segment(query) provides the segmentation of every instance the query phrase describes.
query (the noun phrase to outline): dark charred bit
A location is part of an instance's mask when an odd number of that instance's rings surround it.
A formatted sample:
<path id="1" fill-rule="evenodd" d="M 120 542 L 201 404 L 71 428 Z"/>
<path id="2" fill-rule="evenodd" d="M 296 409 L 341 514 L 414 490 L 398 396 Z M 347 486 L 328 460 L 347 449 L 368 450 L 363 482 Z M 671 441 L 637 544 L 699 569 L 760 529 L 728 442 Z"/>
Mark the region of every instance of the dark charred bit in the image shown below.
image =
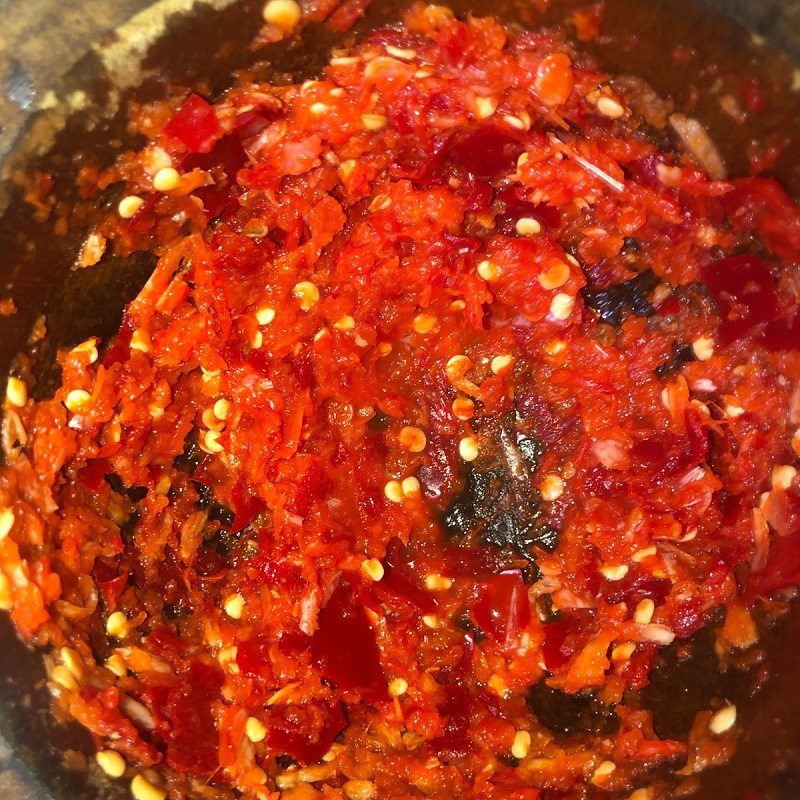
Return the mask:
<path id="1" fill-rule="evenodd" d="M 199 481 L 193 480 L 191 482 L 197 493 L 198 499 L 195 506 L 200 510 L 205 510 L 209 508 L 214 501 L 214 497 L 212 489 L 208 486 Z"/>
<path id="2" fill-rule="evenodd" d="M 197 509 L 208 511 L 208 520 L 219 523 L 222 528 L 230 528 L 233 524 L 235 517 L 235 512 L 215 499 L 212 489 L 202 482 L 193 480 L 192 484 L 198 495 L 198 499 L 196 503 Z"/>
<path id="3" fill-rule="evenodd" d="M 141 486 L 133 486 L 127 489 L 126 493 L 131 502 L 135 504 L 141 502 L 146 496 L 148 492 L 147 487 Z"/>
<path id="4" fill-rule="evenodd" d="M 516 445 L 523 457 L 532 471 L 535 471 L 538 464 L 544 454 L 545 448 L 542 442 L 526 434 L 517 429 L 515 437 L 516 439 Z"/>
<path id="5" fill-rule="evenodd" d="M 231 528 L 234 522 L 235 516 L 234 511 L 214 500 L 210 508 L 208 520 L 218 522 L 222 528 Z"/>
<path id="6" fill-rule="evenodd" d="M 541 496 L 533 486 L 533 474 L 544 450 L 541 443 L 519 430 L 512 416 L 508 415 L 502 419 L 484 423 L 479 430 L 483 443 L 481 458 L 467 467 L 464 486 L 444 513 L 442 521 L 447 532 L 454 537 L 469 536 L 502 549 L 510 548 L 535 565 L 534 547 L 539 547 L 551 553 L 557 542 L 557 532 L 543 523 L 544 508 Z"/>
<path id="7" fill-rule="evenodd" d="M 204 537 L 203 542 L 203 546 L 213 551 L 220 557 L 227 560 L 232 554 L 238 542 L 244 535 L 245 529 L 241 530 L 236 533 L 232 533 L 225 528 L 220 528 L 212 532 L 210 530 Z"/>
<path id="8" fill-rule="evenodd" d="M 125 486 L 120 476 L 113 472 L 105 475 L 104 479 L 113 492 L 117 494 L 125 494 Z"/>
<path id="9" fill-rule="evenodd" d="M 642 248 L 641 243 L 635 237 L 625 236 L 623 242 L 623 247 L 622 251 L 624 255 L 635 254 L 639 253 Z"/>
<path id="10" fill-rule="evenodd" d="M 470 617 L 469 611 L 465 610 L 452 619 L 456 628 L 470 635 L 474 642 L 479 642 L 485 639 L 485 633 L 477 626 L 473 623 Z"/>
<path id="11" fill-rule="evenodd" d="M 189 615 L 191 611 L 179 604 L 165 604 L 162 608 L 162 615 L 165 620 L 172 622 L 176 621 Z"/>
<path id="12" fill-rule="evenodd" d="M 390 419 L 388 415 L 378 409 L 377 408 L 374 415 L 368 422 L 367 427 L 374 432 L 384 432 L 388 429 L 389 419 Z"/>
<path id="13" fill-rule="evenodd" d="M 680 371 L 684 365 L 697 359 L 696 358 L 692 345 L 673 343 L 672 348 L 672 353 L 669 359 L 655 369 L 654 373 L 659 379 L 663 379 L 671 375 Z"/>
<path id="14" fill-rule="evenodd" d="M 134 486 L 127 488 L 119 475 L 112 472 L 104 475 L 104 480 L 112 490 L 117 494 L 125 496 L 134 504 L 141 502 L 148 493 L 147 487 L 141 486 Z"/>
<path id="15" fill-rule="evenodd" d="M 140 291 L 154 270 L 157 259 L 151 251 L 137 251 L 127 256 L 105 255 L 100 262 L 88 269 L 73 269 L 64 274 L 60 284 L 53 287 L 53 297 L 58 299 L 46 316 L 48 334 L 36 347 L 36 356 L 31 369 L 37 398 L 51 397 L 60 384 L 60 368 L 56 356 L 60 349 L 73 346 L 93 336 L 98 336 L 107 342 L 118 333 L 123 309 Z M 73 247 L 61 257 L 69 258 L 74 251 L 76 255 L 81 241 L 76 240 Z"/>
<path id="16" fill-rule="evenodd" d="M 184 441 L 184 448 L 182 454 L 176 457 L 173 462 L 174 467 L 191 475 L 197 468 L 201 462 L 203 457 L 202 451 L 197 443 L 195 431 L 191 430 L 187 435 Z"/>
<path id="17" fill-rule="evenodd" d="M 648 297 L 649 294 L 661 281 L 649 268 L 629 280 L 602 290 L 586 288 L 580 290 L 587 306 L 596 312 L 600 320 L 617 328 L 622 322 L 624 310 L 641 317 L 648 317 L 654 314 L 655 310 Z"/>
<path id="18" fill-rule="evenodd" d="M 536 607 L 541 623 L 546 624 L 555 621 L 561 618 L 560 612 L 555 609 L 554 610 L 551 593 L 537 596 L 536 603 Z"/>
<path id="19" fill-rule="evenodd" d="M 133 543 L 133 534 L 140 518 L 140 514 L 136 511 L 133 511 L 124 523 L 120 527 L 120 536 L 125 544 L 129 545 Z"/>
<path id="20" fill-rule="evenodd" d="M 526 700 L 527 704 L 543 725 L 556 735 L 569 736 L 581 734 L 607 735 L 616 732 L 619 726 L 619 719 L 611 707 L 607 706 L 591 694 L 569 694 L 553 688 L 542 681 L 530 688 Z"/>

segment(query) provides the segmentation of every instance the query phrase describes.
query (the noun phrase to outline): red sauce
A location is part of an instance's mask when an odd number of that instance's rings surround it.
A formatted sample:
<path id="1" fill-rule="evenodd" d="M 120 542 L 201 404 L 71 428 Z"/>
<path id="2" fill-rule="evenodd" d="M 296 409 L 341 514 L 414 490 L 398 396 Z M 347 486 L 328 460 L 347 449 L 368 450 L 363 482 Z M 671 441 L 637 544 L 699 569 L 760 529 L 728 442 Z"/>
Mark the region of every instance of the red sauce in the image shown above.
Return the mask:
<path id="1" fill-rule="evenodd" d="M 716 645 L 722 655 L 751 647 L 758 636 L 752 613 L 762 599 L 800 582 L 798 285 L 789 265 L 800 241 L 800 209 L 770 179 L 712 180 L 686 154 L 659 151 L 623 92 L 576 47 L 552 31 L 511 32 L 492 19 L 457 20 L 442 10 L 416 8 L 399 27 L 375 32 L 349 56 L 334 58 L 320 79 L 300 86 L 237 85 L 215 104 L 195 95 L 141 112 L 162 130 L 142 152 L 127 154 L 99 178 L 145 201 L 129 220 L 111 212 L 95 228 L 116 254 L 152 250 L 158 263 L 112 343 L 92 341 L 62 355 L 63 385 L 51 400 L 8 407 L 28 436 L 0 474 L 2 599 L 21 634 L 54 647 L 54 684 L 66 710 L 136 769 L 155 765 L 171 790 L 191 795 L 193 780 L 262 797 L 578 798 L 595 786 L 630 791 L 656 767 L 699 769 L 730 754 L 737 728 L 708 726 L 712 708 L 701 710 L 689 739 L 659 738 L 640 695 L 662 650 L 725 614 Z M 174 189 L 154 190 L 154 175 L 171 164 L 180 174 Z M 742 95 L 753 110 L 763 103 L 746 83 Z M 581 39 L 597 35 L 589 15 Z"/>

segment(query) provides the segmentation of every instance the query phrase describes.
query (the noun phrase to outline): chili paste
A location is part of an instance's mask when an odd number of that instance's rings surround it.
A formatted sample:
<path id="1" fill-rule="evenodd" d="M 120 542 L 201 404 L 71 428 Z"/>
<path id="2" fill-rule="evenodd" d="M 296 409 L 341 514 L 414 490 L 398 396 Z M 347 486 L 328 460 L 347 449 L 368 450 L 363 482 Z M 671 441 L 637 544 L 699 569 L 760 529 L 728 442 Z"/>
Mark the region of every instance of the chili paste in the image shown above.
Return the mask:
<path id="1" fill-rule="evenodd" d="M 137 794 L 277 798 L 571 798 L 643 787 L 658 767 L 690 774 L 729 756 L 737 736 L 736 709 L 712 696 L 685 732 L 656 730 L 647 700 L 650 673 L 662 654 L 711 624 L 722 659 L 755 646 L 766 599 L 800 582 L 800 311 L 800 208 L 770 178 L 714 179 L 664 129 L 658 134 L 635 112 L 637 84 L 609 76 L 559 31 L 508 29 L 492 18 L 456 19 L 446 8 L 418 6 L 399 25 L 374 31 L 351 51 L 335 53 L 320 78 L 296 86 L 238 83 L 214 103 L 197 93 L 137 109 L 132 121 L 150 142 L 103 171 L 83 169 L 80 190 L 102 211 L 80 254 L 86 269 L 108 255 L 152 254 L 155 266 L 110 343 L 93 338 L 61 354 L 62 383 L 52 399 L 33 403 L 19 377 L 9 382 L 0 486 L 0 599 L 21 634 L 44 648 L 58 704 L 93 734 L 110 773 L 118 753 Z"/>

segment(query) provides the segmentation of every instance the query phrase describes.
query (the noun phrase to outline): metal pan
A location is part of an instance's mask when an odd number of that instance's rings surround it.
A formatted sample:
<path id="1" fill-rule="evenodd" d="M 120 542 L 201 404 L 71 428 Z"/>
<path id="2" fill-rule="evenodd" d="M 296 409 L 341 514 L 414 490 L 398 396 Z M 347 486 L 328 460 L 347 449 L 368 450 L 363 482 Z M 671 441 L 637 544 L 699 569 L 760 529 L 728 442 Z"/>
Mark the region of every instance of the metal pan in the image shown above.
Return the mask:
<path id="1" fill-rule="evenodd" d="M 249 45 L 260 23 L 260 3 L 249 0 L 26 0 L 0 0 L 0 255 L 0 297 L 13 297 L 20 313 L 0 319 L 0 372 L 5 373 L 19 352 L 32 359 L 37 380 L 34 395 L 46 396 L 56 378 L 52 358 L 59 347 L 75 344 L 93 334 L 111 336 L 119 324 L 122 308 L 146 279 L 151 265 L 145 258 L 111 259 L 87 270 L 71 271 L 80 237 L 54 235 L 51 220 L 37 220 L 13 179 L 18 170 L 41 169 L 56 176 L 55 196 L 69 203 L 75 173 L 84 163 L 106 163 L 130 141 L 123 116 L 127 101 L 164 95 L 170 85 L 198 87 L 211 96 L 223 91 L 234 69 L 252 70 L 259 78 L 277 74 L 300 79 L 314 75 L 334 44 L 344 43 L 376 24 L 396 18 L 406 1 L 376 0 L 355 30 L 336 37 L 321 25 L 307 27 L 299 39 L 254 50 Z M 782 135 L 794 143 L 770 169 L 798 196 L 800 189 L 800 97 L 786 89 L 800 77 L 786 56 L 800 64 L 800 0 L 606 0 L 605 35 L 591 46 L 602 65 L 611 71 L 637 74 L 707 126 L 734 175 L 745 171 L 750 140 Z M 678 726 L 716 696 L 736 701 L 745 731 L 733 761 L 703 775 L 698 800 L 800 800 L 800 647 L 800 612 L 796 609 L 763 638 L 771 677 L 757 692 L 759 670 L 743 677 L 717 675 L 707 638 L 692 643 L 692 659 L 683 663 L 671 652 L 653 701 Z M 127 797 L 127 787 L 105 781 L 85 756 L 91 745 L 85 732 L 53 719 L 38 655 L 18 642 L 5 616 L 0 621 L 0 797 L 27 800 L 74 800 Z M 525 0 L 458 0 L 450 5 L 458 12 L 490 13 L 532 24 L 558 22 L 586 0 L 553 0 L 546 11 Z M 768 111 L 741 124 L 734 119 L 724 98 L 729 88 L 754 75 L 767 87 Z M 26 344 L 32 322 L 43 313 L 47 318 L 47 337 L 32 348 Z M 688 55 L 678 67 L 671 57 L 677 46 Z"/>

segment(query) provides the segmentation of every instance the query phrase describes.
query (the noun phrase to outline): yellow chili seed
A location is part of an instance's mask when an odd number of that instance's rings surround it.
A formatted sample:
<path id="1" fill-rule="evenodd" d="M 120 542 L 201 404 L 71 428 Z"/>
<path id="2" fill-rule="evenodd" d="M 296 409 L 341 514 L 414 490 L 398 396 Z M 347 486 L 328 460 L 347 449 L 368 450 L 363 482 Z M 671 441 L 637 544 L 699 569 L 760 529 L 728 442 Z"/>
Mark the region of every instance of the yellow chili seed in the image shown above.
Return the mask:
<path id="1" fill-rule="evenodd" d="M 26 405 L 28 393 L 26 383 L 18 378 L 12 376 L 8 378 L 6 393 L 6 399 L 9 404 L 20 408 Z"/>
<path id="2" fill-rule="evenodd" d="M 236 593 L 227 597 L 223 606 L 226 615 L 233 619 L 238 620 L 243 616 L 245 605 L 245 600 L 240 594 Z"/>
<path id="3" fill-rule="evenodd" d="M 515 758 L 520 759 L 525 758 L 528 754 L 531 743 L 531 736 L 529 732 L 525 730 L 520 730 L 516 732 L 511 749 L 511 753 Z"/>
<path id="4" fill-rule="evenodd" d="M 0 541 L 4 540 L 9 534 L 14 526 L 15 516 L 13 509 L 9 508 L 2 508 L 0 511 Z"/>
<path id="5" fill-rule="evenodd" d="M 262 741 L 266 738 L 267 730 L 261 721 L 254 717 L 247 717 L 245 728 L 245 732 L 248 739 L 252 742 L 257 743 Z"/>
<path id="6" fill-rule="evenodd" d="M 299 24 L 302 16 L 302 12 L 298 3 L 293 0 L 269 0 L 263 8 L 263 16 L 266 22 L 288 32 Z"/>
<path id="7" fill-rule="evenodd" d="M 374 582 L 379 582 L 384 576 L 384 568 L 380 560 L 373 558 L 363 560 L 361 567 L 361 571 L 368 579 Z"/>
<path id="8" fill-rule="evenodd" d="M 166 167 L 158 170 L 153 179 L 153 187 L 156 191 L 163 192 L 173 191 L 179 187 L 181 183 L 181 177 L 179 172 L 172 167 Z"/>
<path id="9" fill-rule="evenodd" d="M 144 200 L 140 197 L 133 195 L 128 195 L 130 196 L 123 197 L 118 206 L 118 213 L 121 218 L 126 219 L 131 219 L 137 213 L 144 203 Z"/>
<path id="10" fill-rule="evenodd" d="M 165 800 L 167 796 L 166 791 L 156 786 L 149 781 L 142 775 L 136 775 L 131 782 L 131 792 L 135 800 Z"/>
<path id="11" fill-rule="evenodd" d="M 470 462 L 475 460 L 478 456 L 478 445 L 477 440 L 473 437 L 469 436 L 461 439 L 459 443 L 459 454 L 464 461 Z"/>
<path id="12" fill-rule="evenodd" d="M 98 764 L 104 773 L 108 776 L 114 778 L 119 778 L 123 776 L 127 767 L 125 760 L 119 753 L 113 750 L 106 750 L 97 752 L 95 757 Z"/>

